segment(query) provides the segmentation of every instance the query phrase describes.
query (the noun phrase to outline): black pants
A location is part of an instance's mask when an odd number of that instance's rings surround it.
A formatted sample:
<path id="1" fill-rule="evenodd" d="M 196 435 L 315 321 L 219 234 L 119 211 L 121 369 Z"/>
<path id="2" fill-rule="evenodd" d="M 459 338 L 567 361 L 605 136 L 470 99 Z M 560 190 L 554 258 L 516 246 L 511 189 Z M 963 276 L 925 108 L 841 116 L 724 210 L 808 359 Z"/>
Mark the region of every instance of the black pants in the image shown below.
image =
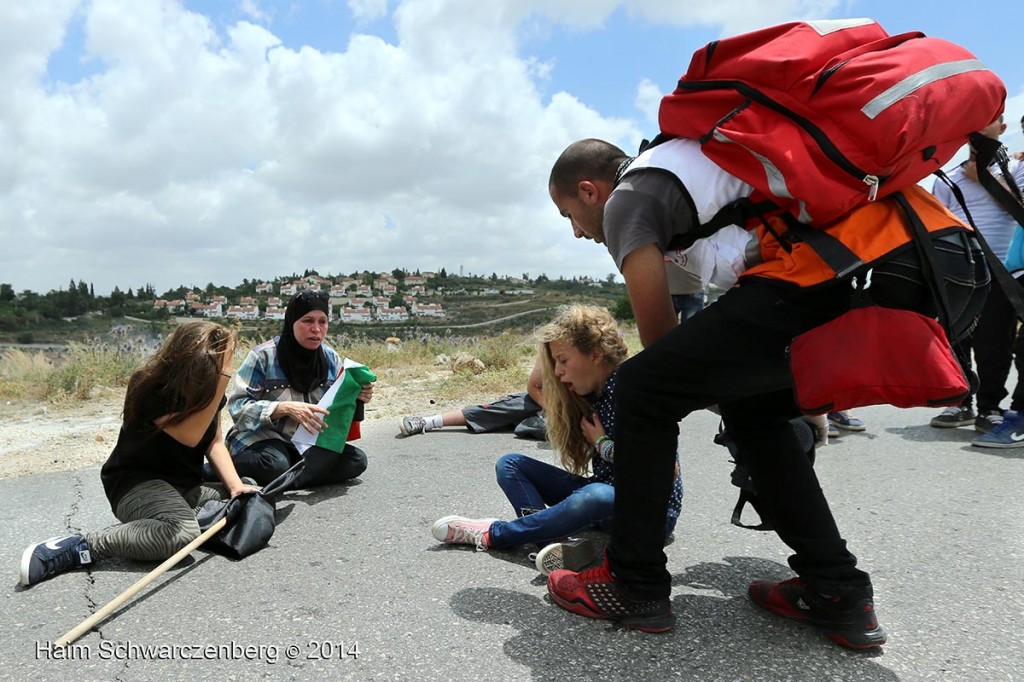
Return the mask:
<path id="1" fill-rule="evenodd" d="M 253 478 L 260 486 L 265 486 L 286 471 L 302 457 L 292 443 L 274 439 L 268 439 L 254 444 L 233 455 L 232 459 L 239 476 Z M 320 475 L 310 483 L 314 485 L 324 485 L 342 482 L 357 477 L 367 469 L 367 456 L 362 450 L 347 443 L 342 453 L 331 453 L 337 460 L 333 467 Z M 204 466 L 204 478 L 208 480 L 218 480 L 208 461 Z"/>
<path id="2" fill-rule="evenodd" d="M 1018 315 L 1000 286 L 996 284 L 992 287 L 975 329 L 971 336 L 962 342 L 957 354 L 964 367 L 971 367 L 971 353 L 972 349 L 979 380 L 979 386 L 976 399 L 979 414 L 999 410 L 1001 401 L 1009 394 L 1006 388 L 1011 362 L 1018 372 L 1018 380 L 1011 398 L 1010 409 L 1019 411 L 1024 410 L 1024 338 L 1018 331 Z M 970 407 L 972 402 L 968 399 L 963 405 Z"/>
<path id="3" fill-rule="evenodd" d="M 788 420 L 799 415 L 794 399 L 785 350 L 794 337 L 847 311 L 852 289 L 846 284 L 793 293 L 756 279 L 732 290 L 620 367 L 616 414 L 615 496 L 613 533 L 607 556 L 616 579 L 639 599 L 667 598 L 670 588 L 660 520 L 665 518 L 673 477 L 679 420 L 692 411 L 719 403 L 725 426 L 735 440 L 763 502 L 771 506 L 777 534 L 795 552 L 788 561 L 795 572 L 820 591 L 870 585 L 869 576 L 856 567 L 856 557 L 847 550 L 812 467 Z M 976 272 L 966 267 L 952 273 L 954 278 L 988 282 L 984 264 Z M 972 287 L 972 303 L 964 308 L 976 315 L 988 287 Z"/>

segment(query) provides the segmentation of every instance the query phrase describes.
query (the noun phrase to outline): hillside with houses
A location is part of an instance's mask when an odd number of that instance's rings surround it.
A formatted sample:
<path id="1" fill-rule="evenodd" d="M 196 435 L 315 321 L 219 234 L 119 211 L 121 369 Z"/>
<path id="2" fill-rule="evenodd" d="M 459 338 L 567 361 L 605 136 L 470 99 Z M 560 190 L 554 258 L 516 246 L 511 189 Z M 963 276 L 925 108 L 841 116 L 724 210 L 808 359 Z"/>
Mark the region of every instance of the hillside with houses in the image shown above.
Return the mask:
<path id="1" fill-rule="evenodd" d="M 624 300 L 624 287 L 610 276 L 603 280 L 581 277 L 549 279 L 546 275 L 514 277 L 449 275 L 445 270 L 425 272 L 396 269 L 389 272 L 358 272 L 347 275 L 322 275 L 312 270 L 271 279 L 247 279 L 235 286 L 181 286 L 158 294 L 150 284 L 125 290 L 115 287 L 109 296 L 95 295 L 92 284 L 72 279 L 67 287 L 41 294 L 26 290 L 16 294 L 13 285 L 0 282 L 0 343 L 48 341 L 57 337 L 59 332 L 103 324 L 103 318 L 131 318 L 162 324 L 193 318 L 215 319 L 257 329 L 268 329 L 283 320 L 287 302 L 294 293 L 306 289 L 327 293 L 331 320 L 336 329 L 350 326 L 370 331 L 375 328 L 433 328 L 477 326 L 548 310 L 553 306 L 573 300 L 585 299 L 611 306 Z M 529 324 L 529 318 L 517 324 Z"/>
<path id="2" fill-rule="evenodd" d="M 353 277 L 325 277 L 311 275 L 281 283 L 259 282 L 254 285 L 255 295 L 237 297 L 234 301 L 225 295 L 204 296 L 199 290 L 188 290 L 183 299 L 156 299 L 153 304 L 154 310 L 162 310 L 171 315 L 248 320 L 283 320 L 288 299 L 300 290 L 325 291 L 329 296 L 329 318 L 344 323 L 357 324 L 406 322 L 413 318 L 444 319 L 447 313 L 443 303 L 425 301 L 441 298 L 446 294 L 458 296 L 468 295 L 470 291 L 461 286 L 447 290 L 429 285 L 436 273 L 423 273 L 399 278 L 392 274 L 375 275 L 370 283 Z M 522 280 L 516 280 L 514 288 L 486 287 L 475 291 L 477 296 L 533 296 L 534 289 L 523 286 Z"/>

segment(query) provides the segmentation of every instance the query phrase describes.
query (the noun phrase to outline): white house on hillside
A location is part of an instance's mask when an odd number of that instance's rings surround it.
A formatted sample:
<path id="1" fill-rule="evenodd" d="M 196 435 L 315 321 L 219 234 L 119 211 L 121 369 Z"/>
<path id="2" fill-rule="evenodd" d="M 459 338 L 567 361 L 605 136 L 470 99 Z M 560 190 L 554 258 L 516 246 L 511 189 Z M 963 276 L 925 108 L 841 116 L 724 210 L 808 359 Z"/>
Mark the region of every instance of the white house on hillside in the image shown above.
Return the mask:
<path id="1" fill-rule="evenodd" d="M 384 322 L 401 322 L 406 321 L 410 318 L 405 308 L 400 307 L 398 308 L 382 308 L 378 310 L 377 316 L 379 321 Z"/>
<path id="2" fill-rule="evenodd" d="M 247 320 L 256 320 L 259 316 L 259 311 L 258 306 L 252 305 L 254 306 L 229 306 L 226 316 L 229 318 L 233 318 Z"/>
<path id="3" fill-rule="evenodd" d="M 446 313 L 440 304 L 426 304 L 418 303 L 413 306 L 412 311 L 414 315 L 425 317 L 435 317 L 442 318 L 446 316 Z"/>
<path id="4" fill-rule="evenodd" d="M 341 322 L 361 324 L 359 323 L 368 323 L 372 321 L 370 309 L 366 308 L 346 308 L 341 308 L 340 318 Z"/>

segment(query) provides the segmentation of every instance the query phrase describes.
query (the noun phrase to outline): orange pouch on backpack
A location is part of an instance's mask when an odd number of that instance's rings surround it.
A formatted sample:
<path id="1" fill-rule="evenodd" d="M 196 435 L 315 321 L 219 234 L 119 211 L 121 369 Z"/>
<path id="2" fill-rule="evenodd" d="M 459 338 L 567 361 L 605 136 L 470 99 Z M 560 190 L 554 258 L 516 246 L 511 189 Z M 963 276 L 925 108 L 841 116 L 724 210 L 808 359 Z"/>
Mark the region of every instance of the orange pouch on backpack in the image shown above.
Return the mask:
<path id="1" fill-rule="evenodd" d="M 942 327 L 933 319 L 912 311 L 886 308 L 872 305 L 853 309 L 837 318 L 794 338 L 789 348 L 789 359 L 797 404 L 804 414 L 817 414 L 879 404 L 888 404 L 898 407 L 929 407 L 959 404 L 971 394 L 961 366 L 954 356 Z"/>

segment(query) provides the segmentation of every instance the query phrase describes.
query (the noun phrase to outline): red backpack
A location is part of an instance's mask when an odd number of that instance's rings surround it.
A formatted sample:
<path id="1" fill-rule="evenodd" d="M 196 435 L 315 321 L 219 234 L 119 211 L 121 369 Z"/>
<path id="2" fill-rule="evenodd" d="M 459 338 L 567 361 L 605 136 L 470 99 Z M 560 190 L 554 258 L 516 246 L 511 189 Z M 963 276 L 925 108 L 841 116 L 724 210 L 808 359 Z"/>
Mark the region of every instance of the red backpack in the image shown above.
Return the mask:
<path id="1" fill-rule="evenodd" d="M 675 91 L 663 98 L 658 119 L 663 137 L 698 138 L 706 155 L 720 167 L 756 188 L 752 201 L 769 200 L 805 224 L 823 225 L 863 204 L 909 186 L 940 169 L 967 141 L 968 135 L 990 125 L 1002 112 L 1006 93 L 1004 83 L 963 47 L 915 32 L 890 37 L 875 21 L 866 19 L 788 23 L 712 42 L 696 52 Z"/>

